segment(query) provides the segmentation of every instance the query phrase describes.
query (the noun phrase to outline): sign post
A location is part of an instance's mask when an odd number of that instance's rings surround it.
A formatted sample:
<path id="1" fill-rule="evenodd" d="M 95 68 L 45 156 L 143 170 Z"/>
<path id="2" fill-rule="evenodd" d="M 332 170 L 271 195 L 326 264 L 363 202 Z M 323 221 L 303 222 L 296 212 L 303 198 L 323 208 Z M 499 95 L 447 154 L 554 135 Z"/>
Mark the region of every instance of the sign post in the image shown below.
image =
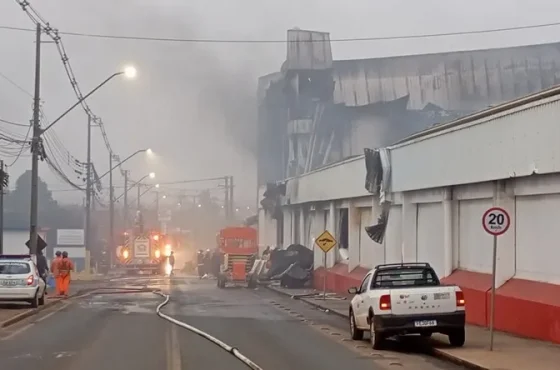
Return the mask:
<path id="1" fill-rule="evenodd" d="M 327 254 L 330 250 L 336 246 L 337 242 L 333 235 L 326 229 L 320 236 L 315 239 L 315 243 L 324 253 L 324 265 L 323 288 L 323 299 L 326 300 L 327 271 Z"/>
<path id="2" fill-rule="evenodd" d="M 493 236 L 493 246 L 492 269 L 491 303 L 490 322 L 490 351 L 493 351 L 494 333 L 495 311 L 496 272 L 497 258 L 497 237 L 505 233 L 509 229 L 510 223 L 510 217 L 508 213 L 505 209 L 498 207 L 491 207 L 483 214 L 482 221 L 483 229 L 489 234 Z"/>

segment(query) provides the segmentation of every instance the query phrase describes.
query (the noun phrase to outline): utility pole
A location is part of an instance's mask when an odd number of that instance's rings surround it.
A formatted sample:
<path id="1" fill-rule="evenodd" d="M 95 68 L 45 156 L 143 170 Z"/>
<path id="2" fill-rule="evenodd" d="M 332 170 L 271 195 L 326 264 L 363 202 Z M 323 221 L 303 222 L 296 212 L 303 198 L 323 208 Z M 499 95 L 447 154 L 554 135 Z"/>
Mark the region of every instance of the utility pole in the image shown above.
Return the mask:
<path id="1" fill-rule="evenodd" d="M 124 211 L 123 209 L 124 217 L 124 226 L 125 232 L 128 228 L 128 177 L 129 173 L 127 169 L 124 172 Z"/>
<path id="2" fill-rule="evenodd" d="M 0 159 L 1 176 L 0 181 L 0 255 L 4 254 L 3 253 L 3 243 L 4 221 L 4 192 L 5 191 L 4 184 L 5 180 L 6 182 L 7 175 L 5 170 L 4 161 Z"/>
<path id="3" fill-rule="evenodd" d="M 160 199 L 159 191 L 156 190 L 155 193 L 156 197 L 155 204 L 155 208 L 156 224 L 159 227 L 161 227 L 161 225 L 159 213 L 159 197 Z"/>
<path id="4" fill-rule="evenodd" d="M 224 188 L 225 190 L 225 194 L 224 209 L 227 222 L 231 221 L 231 212 L 229 202 L 229 178 L 227 175 L 225 178 L 224 176 L 225 184 Z"/>
<path id="5" fill-rule="evenodd" d="M 230 176 L 229 185 L 229 189 L 230 193 L 229 197 L 230 207 L 230 211 L 232 215 L 232 218 L 234 218 L 235 213 L 234 194 L 234 183 L 233 176 Z"/>
<path id="6" fill-rule="evenodd" d="M 109 245 L 110 263 L 111 268 L 114 263 L 115 246 L 114 239 L 114 196 L 112 167 L 113 154 L 111 151 L 109 154 L 109 196 L 110 200 L 109 207 Z"/>
<path id="7" fill-rule="evenodd" d="M 140 207 L 141 205 L 140 201 L 141 193 L 141 184 L 139 183 L 136 184 L 137 190 L 137 210 L 140 211 Z"/>
<path id="8" fill-rule="evenodd" d="M 92 120 L 90 115 L 88 115 L 87 128 L 87 158 L 86 191 L 86 201 L 85 242 L 85 247 L 86 251 L 89 251 L 91 246 L 91 212 L 92 190 L 92 186 L 91 182 L 92 178 L 92 174 L 91 151 L 91 126 Z M 89 272 L 89 265 L 85 267 Z"/>
<path id="9" fill-rule="evenodd" d="M 40 87 L 41 51 L 41 25 L 37 22 L 36 35 L 36 49 L 35 72 L 34 100 L 33 115 L 33 134 L 31 146 L 32 155 L 31 194 L 30 221 L 30 237 L 29 244 L 30 254 L 34 262 L 37 262 L 37 256 L 38 232 L 37 228 L 38 220 L 38 172 L 41 128 L 40 127 Z"/>

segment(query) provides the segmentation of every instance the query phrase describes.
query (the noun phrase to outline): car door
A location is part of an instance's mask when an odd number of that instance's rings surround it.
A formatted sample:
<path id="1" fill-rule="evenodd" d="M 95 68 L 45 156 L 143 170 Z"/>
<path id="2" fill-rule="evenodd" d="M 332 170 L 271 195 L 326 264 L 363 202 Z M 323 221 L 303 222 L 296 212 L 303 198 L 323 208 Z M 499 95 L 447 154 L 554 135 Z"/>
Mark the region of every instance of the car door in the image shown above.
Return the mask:
<path id="1" fill-rule="evenodd" d="M 356 326 L 360 328 L 365 328 L 368 326 L 367 321 L 368 309 L 366 297 L 368 290 L 372 274 L 368 273 L 362 281 L 359 291 L 355 298 L 355 312 Z"/>

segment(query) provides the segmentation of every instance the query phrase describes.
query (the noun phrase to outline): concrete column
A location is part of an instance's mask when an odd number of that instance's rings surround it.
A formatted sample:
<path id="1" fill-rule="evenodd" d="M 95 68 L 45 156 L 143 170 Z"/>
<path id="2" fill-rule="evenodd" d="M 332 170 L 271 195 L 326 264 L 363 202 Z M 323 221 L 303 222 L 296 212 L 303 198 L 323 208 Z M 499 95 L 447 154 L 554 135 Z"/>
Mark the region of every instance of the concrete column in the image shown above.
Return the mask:
<path id="1" fill-rule="evenodd" d="M 299 215 L 299 229 L 300 233 L 299 237 L 300 237 L 299 243 L 309 248 L 308 244 L 309 240 L 306 240 L 305 219 L 305 213 L 302 205 L 299 208 L 300 217 Z"/>
<path id="2" fill-rule="evenodd" d="M 403 262 L 417 262 L 417 204 L 410 202 L 409 196 L 405 193 L 403 193 L 402 218 L 402 244 L 401 257 Z"/>
<path id="3" fill-rule="evenodd" d="M 286 247 L 292 244 L 293 244 L 293 233 L 292 212 L 290 208 L 288 207 L 283 208 L 284 226 L 283 235 L 284 233 L 283 247 Z"/>
<path id="4" fill-rule="evenodd" d="M 451 275 L 453 268 L 453 210 L 452 189 L 448 188 L 444 189 L 443 196 L 443 245 L 444 249 L 443 253 L 444 265 L 443 275 L 442 278 Z"/>
<path id="5" fill-rule="evenodd" d="M 335 202 L 331 201 L 329 205 L 329 213 L 328 226 L 327 230 L 337 239 L 340 237 L 336 233 L 336 225 L 337 221 L 336 212 L 337 211 Z M 329 268 L 334 266 L 336 262 L 336 257 L 338 253 L 338 246 L 330 251 L 327 256 L 327 265 Z"/>
<path id="6" fill-rule="evenodd" d="M 516 232 L 515 227 L 516 223 L 515 218 L 515 197 L 513 193 L 513 186 L 512 182 L 500 181 L 496 183 L 494 202 L 495 206 L 503 208 L 507 211 L 510 217 L 510 226 L 506 233 L 498 237 L 497 242 L 497 257 L 496 280 L 496 286 L 499 287 L 515 275 L 515 236 Z"/>
<path id="7" fill-rule="evenodd" d="M 348 211 L 348 239 L 349 243 L 348 250 L 349 257 L 348 261 L 348 265 L 349 271 L 353 270 L 355 267 L 359 266 L 360 262 L 361 255 L 360 246 L 360 236 L 361 214 L 360 209 L 355 206 L 354 202 L 350 200 Z"/>

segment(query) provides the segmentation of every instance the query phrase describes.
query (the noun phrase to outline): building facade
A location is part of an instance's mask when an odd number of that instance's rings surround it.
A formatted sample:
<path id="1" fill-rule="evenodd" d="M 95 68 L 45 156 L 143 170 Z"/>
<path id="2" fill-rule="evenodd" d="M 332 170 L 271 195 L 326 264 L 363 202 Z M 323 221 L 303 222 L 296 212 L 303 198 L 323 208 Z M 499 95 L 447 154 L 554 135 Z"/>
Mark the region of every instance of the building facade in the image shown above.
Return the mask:
<path id="1" fill-rule="evenodd" d="M 329 290 L 344 292 L 349 286 L 358 286 L 367 270 L 378 264 L 396 262 L 429 262 L 446 283 L 458 284 L 465 290 L 468 323 L 488 326 L 492 262 L 492 237 L 482 229 L 482 214 L 493 205 L 507 209 L 511 219 L 510 229 L 498 238 L 496 316 L 495 329 L 560 343 L 560 271 L 558 267 L 560 227 L 560 129 L 556 118 L 560 116 L 560 88 L 551 88 L 420 132 L 392 145 L 371 151 L 285 180 L 274 195 L 281 211 L 281 218 L 263 207 L 259 212 L 260 244 L 302 244 L 315 250 L 315 282 L 321 285 L 325 273 Z M 314 238 L 327 229 L 337 238 L 338 246 L 327 255 L 326 270 L 323 265 L 322 252 L 314 248 Z"/>

